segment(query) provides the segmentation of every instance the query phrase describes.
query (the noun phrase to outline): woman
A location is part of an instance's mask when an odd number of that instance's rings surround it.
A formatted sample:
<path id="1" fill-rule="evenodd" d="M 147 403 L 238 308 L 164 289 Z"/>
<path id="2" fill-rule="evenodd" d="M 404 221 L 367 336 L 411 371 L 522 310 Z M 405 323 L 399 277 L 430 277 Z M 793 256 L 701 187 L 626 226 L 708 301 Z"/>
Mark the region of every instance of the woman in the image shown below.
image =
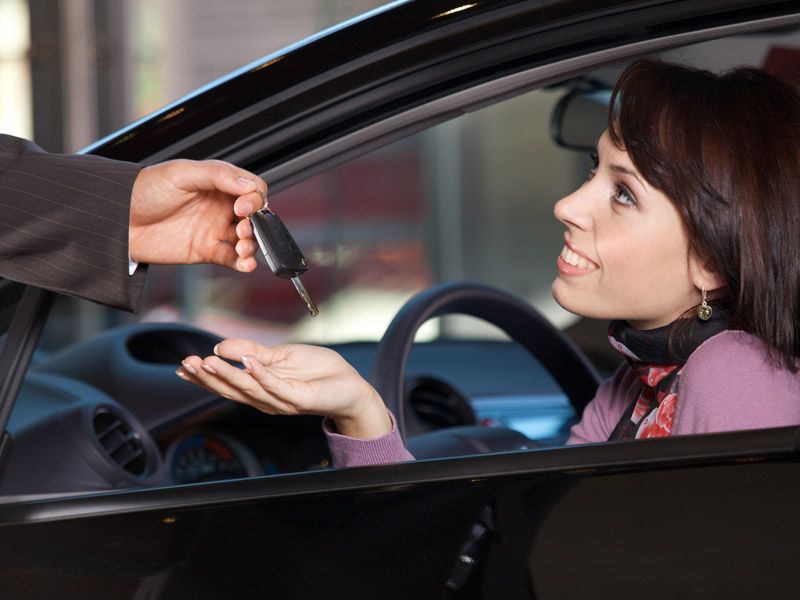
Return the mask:
<path id="1" fill-rule="evenodd" d="M 800 267 L 800 94 L 788 85 L 756 69 L 738 69 L 723 76 L 655 61 L 640 61 L 627 68 L 614 88 L 608 128 L 599 139 L 597 158 L 584 185 L 555 205 L 555 217 L 565 226 L 565 241 L 552 290 L 559 305 L 581 316 L 610 319 L 609 339 L 626 359 L 611 379 L 603 383 L 572 432 L 568 444 L 769 427 L 800 424 Z M 187 357 L 177 375 L 229 398 L 252 405 L 268 413 L 291 414 L 312 413 L 326 416 L 325 427 L 335 464 L 345 466 L 410 459 L 379 395 L 340 356 L 327 349 L 298 345 L 267 347 L 241 340 L 225 340 L 214 350 L 219 356 L 243 362 L 243 371 L 216 357 Z"/>

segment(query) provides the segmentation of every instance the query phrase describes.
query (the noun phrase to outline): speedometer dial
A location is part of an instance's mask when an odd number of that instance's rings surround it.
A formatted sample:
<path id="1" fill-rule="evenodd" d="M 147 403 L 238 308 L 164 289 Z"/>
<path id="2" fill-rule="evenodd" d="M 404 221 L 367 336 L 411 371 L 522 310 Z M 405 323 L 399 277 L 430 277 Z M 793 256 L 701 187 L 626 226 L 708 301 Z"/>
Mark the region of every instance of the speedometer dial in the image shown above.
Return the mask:
<path id="1" fill-rule="evenodd" d="M 195 431 L 183 435 L 172 442 L 167 453 L 167 460 L 173 482 L 177 484 L 204 482 L 253 476 L 262 474 L 257 459 L 246 447 L 227 435 L 212 431 Z"/>

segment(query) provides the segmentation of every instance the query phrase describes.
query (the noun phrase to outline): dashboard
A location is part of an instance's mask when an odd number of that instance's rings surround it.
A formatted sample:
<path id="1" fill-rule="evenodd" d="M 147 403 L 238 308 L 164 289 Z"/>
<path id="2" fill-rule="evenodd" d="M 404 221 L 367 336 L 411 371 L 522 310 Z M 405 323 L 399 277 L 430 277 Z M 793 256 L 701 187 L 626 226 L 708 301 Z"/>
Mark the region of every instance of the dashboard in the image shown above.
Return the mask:
<path id="1" fill-rule="evenodd" d="M 8 425 L 14 443 L 0 486 L 0 496 L 91 491 L 130 487 L 193 483 L 329 468 L 330 460 L 319 417 L 277 417 L 215 396 L 173 375 L 181 359 L 190 354 L 208 355 L 219 338 L 207 332 L 176 324 L 141 324 L 113 330 L 52 355 L 40 356 L 29 371 Z M 514 429 L 538 447 L 562 445 L 575 418 L 574 411 L 549 374 L 522 348 L 513 342 L 476 340 L 441 340 L 414 345 L 406 368 L 406 420 L 412 437 L 456 426 Z M 331 346 L 367 378 L 372 367 L 376 344 L 363 342 Z"/>
<path id="2" fill-rule="evenodd" d="M 257 476 L 264 474 L 256 456 L 234 437 L 211 430 L 191 430 L 176 438 L 168 447 L 165 458 L 169 469 L 170 478 L 173 483 L 189 483 Z"/>

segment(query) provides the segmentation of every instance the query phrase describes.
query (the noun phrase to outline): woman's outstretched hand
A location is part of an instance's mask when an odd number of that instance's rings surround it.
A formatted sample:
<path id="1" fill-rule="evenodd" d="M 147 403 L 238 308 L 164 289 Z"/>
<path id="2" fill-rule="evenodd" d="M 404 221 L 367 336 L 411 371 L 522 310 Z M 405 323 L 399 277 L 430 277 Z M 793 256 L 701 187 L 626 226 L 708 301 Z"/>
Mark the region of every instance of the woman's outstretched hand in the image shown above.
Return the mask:
<path id="1" fill-rule="evenodd" d="M 391 420 L 383 401 L 371 385 L 335 351 L 317 346 L 294 344 L 272 346 L 268 347 L 249 340 L 226 339 L 214 348 L 215 356 L 205 357 L 191 356 L 184 359 L 177 375 L 224 397 L 250 405 L 269 414 L 291 415 L 312 414 L 328 417 L 334 421 L 339 434 L 362 439 L 378 438 L 392 430 Z M 221 358 L 240 362 L 244 368 L 232 366 Z"/>

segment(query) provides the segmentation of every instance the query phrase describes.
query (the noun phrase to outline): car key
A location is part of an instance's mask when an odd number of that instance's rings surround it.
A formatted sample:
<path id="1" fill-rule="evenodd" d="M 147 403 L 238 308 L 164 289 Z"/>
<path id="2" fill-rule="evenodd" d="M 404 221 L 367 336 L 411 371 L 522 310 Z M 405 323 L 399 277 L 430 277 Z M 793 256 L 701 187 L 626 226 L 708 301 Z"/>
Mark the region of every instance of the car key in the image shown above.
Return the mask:
<path id="1" fill-rule="evenodd" d="M 300 276 L 308 270 L 307 262 L 292 236 L 280 218 L 267 207 L 252 214 L 250 218 L 256 240 L 273 274 L 280 278 L 291 280 L 306 305 L 312 317 L 317 316 L 319 311 L 300 280 Z"/>

